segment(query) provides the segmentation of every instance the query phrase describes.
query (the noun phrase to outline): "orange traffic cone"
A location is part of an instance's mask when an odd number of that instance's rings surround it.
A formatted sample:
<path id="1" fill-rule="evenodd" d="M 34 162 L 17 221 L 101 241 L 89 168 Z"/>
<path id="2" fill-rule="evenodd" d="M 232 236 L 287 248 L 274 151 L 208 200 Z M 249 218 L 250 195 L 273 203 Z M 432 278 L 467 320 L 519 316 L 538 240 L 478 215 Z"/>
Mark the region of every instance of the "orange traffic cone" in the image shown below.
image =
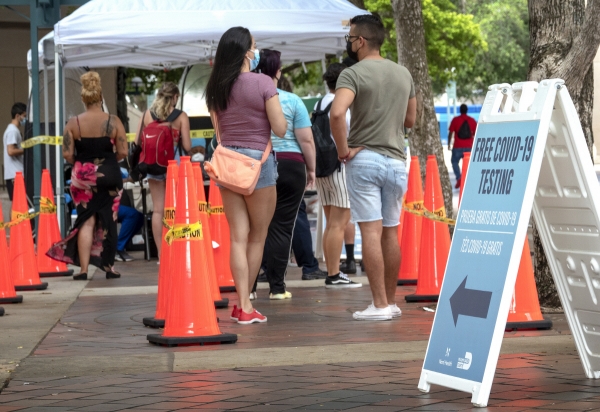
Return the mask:
<path id="1" fill-rule="evenodd" d="M 420 249 L 419 273 L 416 293 L 405 297 L 406 302 L 431 301 L 437 301 L 439 296 L 450 248 L 450 237 L 447 223 L 438 222 L 428 218 L 423 218 Z M 426 176 L 426 183 L 424 201 L 424 208 L 437 216 L 446 217 L 444 202 L 436 157 L 430 154 L 427 159 Z"/>
<path id="2" fill-rule="evenodd" d="M 462 198 L 463 190 L 467 175 L 469 163 L 470 161 L 470 152 L 466 152 L 463 157 L 462 164 L 461 177 L 461 181 L 459 193 L 459 205 Z"/>
<path id="3" fill-rule="evenodd" d="M 73 275 L 73 270 L 68 270 L 67 265 L 63 262 L 58 261 L 51 258 L 46 255 L 46 251 L 50 249 L 52 245 L 61 240 L 61 235 L 59 230 L 53 191 L 50 174 L 48 170 L 44 169 L 42 173 L 39 224 L 39 229 L 37 235 L 37 262 L 40 277 L 67 276 Z"/>
<path id="4" fill-rule="evenodd" d="M 177 207 L 174 226 L 167 235 L 167 242 L 171 243 L 171 287 L 169 288 L 168 305 L 165 321 L 165 328 L 162 335 L 148 335 L 147 338 L 151 343 L 168 346 L 213 343 L 233 343 L 237 341 L 237 334 L 222 334 L 219 329 L 205 264 L 206 258 L 202 225 L 201 226 L 193 171 L 189 156 L 182 156 L 180 162 L 177 193 Z"/>
<path id="5" fill-rule="evenodd" d="M 533 268 L 528 240 L 526 237 L 517 276 L 513 298 L 509 310 L 508 318 L 505 330 L 532 329 L 550 329 L 552 326 L 552 321 L 543 317 L 541 313 L 534 275 Z"/>
<path id="6" fill-rule="evenodd" d="M 13 281 L 10 274 L 10 267 L 5 263 L 9 261 L 9 256 L 4 225 L 1 214 L 0 215 L 0 263 L 0 288 L 0 303 L 21 303 L 24 297 L 20 295 L 16 295 Z M 1 208 L 1 202 L 0 204 L 0 210 Z"/>
<path id="7" fill-rule="evenodd" d="M 219 189 L 213 180 L 211 180 L 209 194 L 210 224 L 210 230 L 213 240 L 218 246 L 213 245 L 215 269 L 217 274 L 218 284 L 221 292 L 233 292 L 236 290 L 230 267 L 230 236 L 228 223 L 224 213 L 223 203 Z"/>
<path id="8" fill-rule="evenodd" d="M 33 241 L 31 225 L 27 218 L 11 228 L 10 235 L 9 260 L 16 291 L 37 290 L 45 290 L 49 284 L 40 281 Z M 21 172 L 17 172 L 14 181 L 14 193 L 11 214 L 11 221 L 19 219 L 28 214 L 28 207 L 23 176 Z"/>
<path id="9" fill-rule="evenodd" d="M 158 290 L 156 310 L 154 317 L 143 318 L 143 324 L 148 327 L 157 328 L 163 328 L 165 324 L 165 320 L 168 303 L 167 299 L 169 295 L 170 279 L 172 275 L 171 266 L 171 247 L 165 240 L 165 236 L 169 230 L 163 226 L 161 241 L 161 250 L 159 260 Z M 166 182 L 165 199 L 163 217 L 169 226 L 173 226 L 174 222 L 176 201 L 177 182 L 178 170 L 179 168 L 176 160 L 169 160 L 167 169 Z"/>
<path id="10" fill-rule="evenodd" d="M 199 163 L 195 162 L 192 166 L 196 183 L 197 196 L 198 202 L 198 207 L 200 218 L 203 228 L 204 241 L 206 257 L 206 269 L 210 284 L 210 288 L 214 302 L 216 308 L 227 308 L 230 300 L 221 296 L 217 278 L 214 260 L 214 255 L 210 230 L 208 207 L 208 203 L 206 201 L 204 189 L 204 182 L 201 168 Z"/>
<path id="11" fill-rule="evenodd" d="M 402 225 L 401 256 L 401 262 L 397 284 L 400 285 L 413 285 L 417 283 L 419 264 L 420 248 L 422 225 L 423 218 L 407 211 L 404 215 L 404 221 Z M 412 156 L 408 179 L 407 191 L 405 196 L 404 205 L 411 210 L 422 211 L 423 207 L 423 192 L 421 175 L 419 161 L 417 156 Z"/>

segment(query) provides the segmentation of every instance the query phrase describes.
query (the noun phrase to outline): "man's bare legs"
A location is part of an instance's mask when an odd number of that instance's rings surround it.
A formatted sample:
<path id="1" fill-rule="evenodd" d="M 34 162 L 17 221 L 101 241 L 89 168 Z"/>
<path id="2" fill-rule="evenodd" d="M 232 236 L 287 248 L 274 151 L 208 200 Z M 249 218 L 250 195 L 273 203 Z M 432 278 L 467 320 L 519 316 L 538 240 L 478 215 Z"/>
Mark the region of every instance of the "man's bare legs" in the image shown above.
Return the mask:
<path id="1" fill-rule="evenodd" d="M 359 222 L 359 226 L 361 231 L 362 241 L 362 252 L 373 298 L 373 303 L 376 308 L 385 308 L 388 306 L 386 292 L 386 284 L 384 274 L 385 264 L 382 249 L 382 220 L 368 222 Z"/>
<path id="2" fill-rule="evenodd" d="M 381 247 L 383 256 L 384 268 L 385 286 L 387 301 L 388 305 L 395 305 L 395 295 L 397 287 L 397 282 L 401 259 L 401 252 L 399 248 L 398 237 L 398 226 L 392 227 L 383 227 L 381 242 Z"/>
<path id="3" fill-rule="evenodd" d="M 329 277 L 339 274 L 339 261 L 342 249 L 342 244 L 344 237 L 344 231 L 350 219 L 350 209 L 335 207 L 337 206 L 324 206 L 324 210 L 326 219 L 326 227 L 323 236 L 323 248 Z"/>

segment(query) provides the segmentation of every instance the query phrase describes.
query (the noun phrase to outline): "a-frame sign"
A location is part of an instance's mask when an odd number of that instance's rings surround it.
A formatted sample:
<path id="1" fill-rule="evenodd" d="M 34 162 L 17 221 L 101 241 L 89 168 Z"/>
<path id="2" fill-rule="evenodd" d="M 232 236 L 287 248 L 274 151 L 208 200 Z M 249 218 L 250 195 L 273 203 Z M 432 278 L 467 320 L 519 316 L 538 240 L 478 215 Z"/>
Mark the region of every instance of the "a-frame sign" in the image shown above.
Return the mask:
<path id="1" fill-rule="evenodd" d="M 575 107 L 562 80 L 554 79 L 545 81 L 494 85 L 490 87 L 481 112 L 445 275 L 418 388 L 427 393 L 432 383 L 471 393 L 473 405 L 483 407 L 487 405 L 495 372 L 528 224 L 532 210 L 555 281 L 586 375 L 590 378 L 600 378 L 600 189 Z"/>

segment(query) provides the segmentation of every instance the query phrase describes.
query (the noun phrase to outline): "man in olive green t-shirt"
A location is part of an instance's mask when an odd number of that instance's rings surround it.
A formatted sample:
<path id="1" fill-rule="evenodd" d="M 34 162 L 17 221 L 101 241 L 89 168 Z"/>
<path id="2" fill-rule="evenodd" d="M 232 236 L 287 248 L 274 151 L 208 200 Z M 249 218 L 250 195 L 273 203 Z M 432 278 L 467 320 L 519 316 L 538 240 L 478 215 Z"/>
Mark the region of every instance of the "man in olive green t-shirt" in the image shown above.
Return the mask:
<path id="1" fill-rule="evenodd" d="M 395 293 L 400 262 L 397 228 L 401 209 L 401 200 L 406 189 L 407 182 L 404 128 L 413 126 L 416 115 L 416 102 L 414 86 L 411 75 L 406 68 L 381 57 L 380 48 L 385 37 L 385 29 L 380 19 L 372 15 L 359 15 L 350 20 L 350 31 L 346 38 L 348 55 L 359 62 L 343 71 L 337 81 L 335 97 L 330 112 L 330 124 L 340 160 L 346 163 L 346 176 L 351 208 L 352 221 L 358 223 L 361 230 L 364 262 L 373 297 L 373 304 L 363 311 L 354 312 L 353 317 L 357 320 L 388 320 L 400 316 L 401 312 L 395 303 Z M 349 107 L 351 111 L 350 133 L 347 140 L 345 113 Z"/>

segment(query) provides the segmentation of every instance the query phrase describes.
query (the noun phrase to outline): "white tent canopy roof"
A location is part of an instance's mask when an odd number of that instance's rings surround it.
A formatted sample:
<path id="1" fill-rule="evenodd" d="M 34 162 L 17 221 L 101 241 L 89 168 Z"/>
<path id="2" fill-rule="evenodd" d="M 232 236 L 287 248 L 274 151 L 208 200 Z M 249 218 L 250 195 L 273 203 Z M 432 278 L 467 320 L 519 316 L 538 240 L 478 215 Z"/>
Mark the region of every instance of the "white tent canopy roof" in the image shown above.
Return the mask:
<path id="1" fill-rule="evenodd" d="M 345 49 L 344 35 L 349 31 L 348 20 L 355 15 L 368 13 L 345 0 L 129 0 L 91 0 L 55 25 L 54 41 L 59 48 L 64 67 L 83 66 L 99 67 L 123 66 L 153 69 L 165 67 L 170 68 L 211 61 L 220 37 L 229 27 L 240 26 L 247 27 L 253 35 L 259 48 L 273 48 L 282 51 L 282 60 L 287 63 L 322 59 L 327 54 L 341 55 Z"/>

